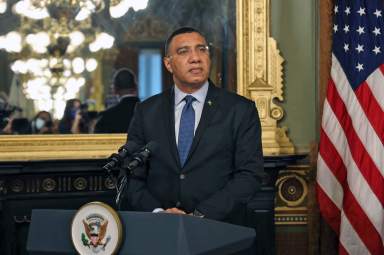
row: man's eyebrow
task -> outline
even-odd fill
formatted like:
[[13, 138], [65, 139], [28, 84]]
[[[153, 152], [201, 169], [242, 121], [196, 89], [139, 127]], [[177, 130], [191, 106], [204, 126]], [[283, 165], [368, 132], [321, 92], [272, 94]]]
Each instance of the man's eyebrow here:
[[197, 44], [193, 46], [189, 45], [186, 45], [178, 47], [176, 50], [188, 48], [197, 47], [203, 46], [204, 47], [208, 46], [209, 45], [202, 43], [198, 44]]
[[176, 49], [176, 50], [188, 48], [191, 48], [191, 46], [185, 45], [186, 46], [181, 46]]

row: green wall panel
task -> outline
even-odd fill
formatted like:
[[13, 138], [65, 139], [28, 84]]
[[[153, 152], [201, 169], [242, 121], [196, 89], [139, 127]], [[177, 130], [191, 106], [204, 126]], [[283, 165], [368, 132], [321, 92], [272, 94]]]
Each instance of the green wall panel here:
[[284, 102], [280, 104], [285, 110], [285, 116], [279, 125], [288, 127], [288, 134], [295, 146], [298, 152], [308, 151], [310, 143], [316, 140], [316, 105], [317, 99], [316, 86], [317, 80], [316, 72], [317, 64], [316, 49], [317, 45], [316, 40], [316, 4], [315, 0], [271, 0], [271, 36], [276, 39], [282, 56], [285, 60], [283, 65], [284, 69]]

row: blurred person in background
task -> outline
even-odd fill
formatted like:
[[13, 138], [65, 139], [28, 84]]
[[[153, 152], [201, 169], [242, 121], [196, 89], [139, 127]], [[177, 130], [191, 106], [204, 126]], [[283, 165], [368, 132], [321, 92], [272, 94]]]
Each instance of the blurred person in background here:
[[14, 118], [11, 123], [11, 133], [14, 134], [32, 134], [32, 129], [30, 121], [26, 118]]
[[92, 104], [91, 104], [88, 99], [87, 102], [80, 105], [80, 108], [76, 113], [71, 129], [71, 133], [75, 134], [84, 133], [93, 133], [97, 118], [98, 114], [97, 111], [95, 111], [91, 109]]
[[78, 99], [69, 99], [66, 103], [66, 104], [63, 116], [59, 123], [59, 133], [64, 134], [68, 134], [75, 133], [72, 131], [80, 131], [80, 122], [79, 118], [82, 116], [77, 117], [76, 123], [75, 121], [76, 117], [80, 110], [81, 105], [81, 101]]
[[20, 107], [9, 104], [8, 99], [5, 93], [4, 92], [0, 92], [0, 134], [30, 134], [31, 132], [31, 128], [28, 119], [24, 118], [16, 118], [15, 115], [16, 112], [21, 112], [23, 111]]
[[51, 134], [55, 133], [54, 124], [53, 126], [53, 121], [52, 117], [50, 113], [46, 111], [39, 111], [32, 120], [31, 124], [32, 126], [32, 133], [35, 134]]
[[112, 87], [113, 93], [117, 95], [120, 101], [115, 105], [100, 113], [95, 128], [95, 133], [126, 133], [135, 109], [136, 104], [140, 101], [137, 95], [137, 85], [136, 78], [133, 72], [129, 69], [125, 68], [121, 68], [115, 72], [113, 78]]
[[6, 126], [2, 129], [2, 134], [16, 135], [19, 134], [21, 135], [26, 134], [32, 134], [32, 129], [30, 121], [26, 118], [13, 118], [11, 117], [8, 122]]

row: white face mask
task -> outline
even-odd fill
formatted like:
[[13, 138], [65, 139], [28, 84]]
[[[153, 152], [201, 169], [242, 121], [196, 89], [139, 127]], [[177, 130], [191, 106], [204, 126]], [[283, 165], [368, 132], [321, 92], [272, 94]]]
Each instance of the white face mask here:
[[37, 130], [40, 130], [43, 126], [44, 128], [45, 122], [43, 119], [39, 118], [38, 117], [35, 121], [35, 126]]

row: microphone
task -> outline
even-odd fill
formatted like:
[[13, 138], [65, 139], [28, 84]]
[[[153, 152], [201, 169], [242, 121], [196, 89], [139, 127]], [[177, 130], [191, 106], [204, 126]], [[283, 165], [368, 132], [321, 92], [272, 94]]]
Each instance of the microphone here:
[[126, 158], [133, 154], [137, 150], [139, 146], [134, 142], [133, 141], [129, 141], [121, 147], [119, 148], [118, 153], [113, 153], [108, 159], [108, 163], [103, 166], [103, 169], [107, 171], [110, 175], [111, 170], [118, 165]]
[[132, 155], [132, 158], [130, 162], [128, 163], [127, 168], [131, 171], [140, 166], [144, 165], [150, 157], [153, 152], [156, 151], [157, 147], [157, 143], [153, 141], [151, 141], [137, 152]]
[[157, 147], [157, 143], [156, 143], [152, 141], [146, 145], [132, 155], [132, 157], [130, 161], [126, 167], [129, 171], [129, 175], [125, 174], [123, 176], [116, 187], [117, 191], [117, 195], [115, 201], [118, 209], [120, 209], [121, 195], [122, 197], [123, 192], [128, 184], [128, 176], [135, 176], [134, 172], [133, 170], [140, 166], [144, 165], [150, 157], [153, 152], [154, 151], [155, 151]]

